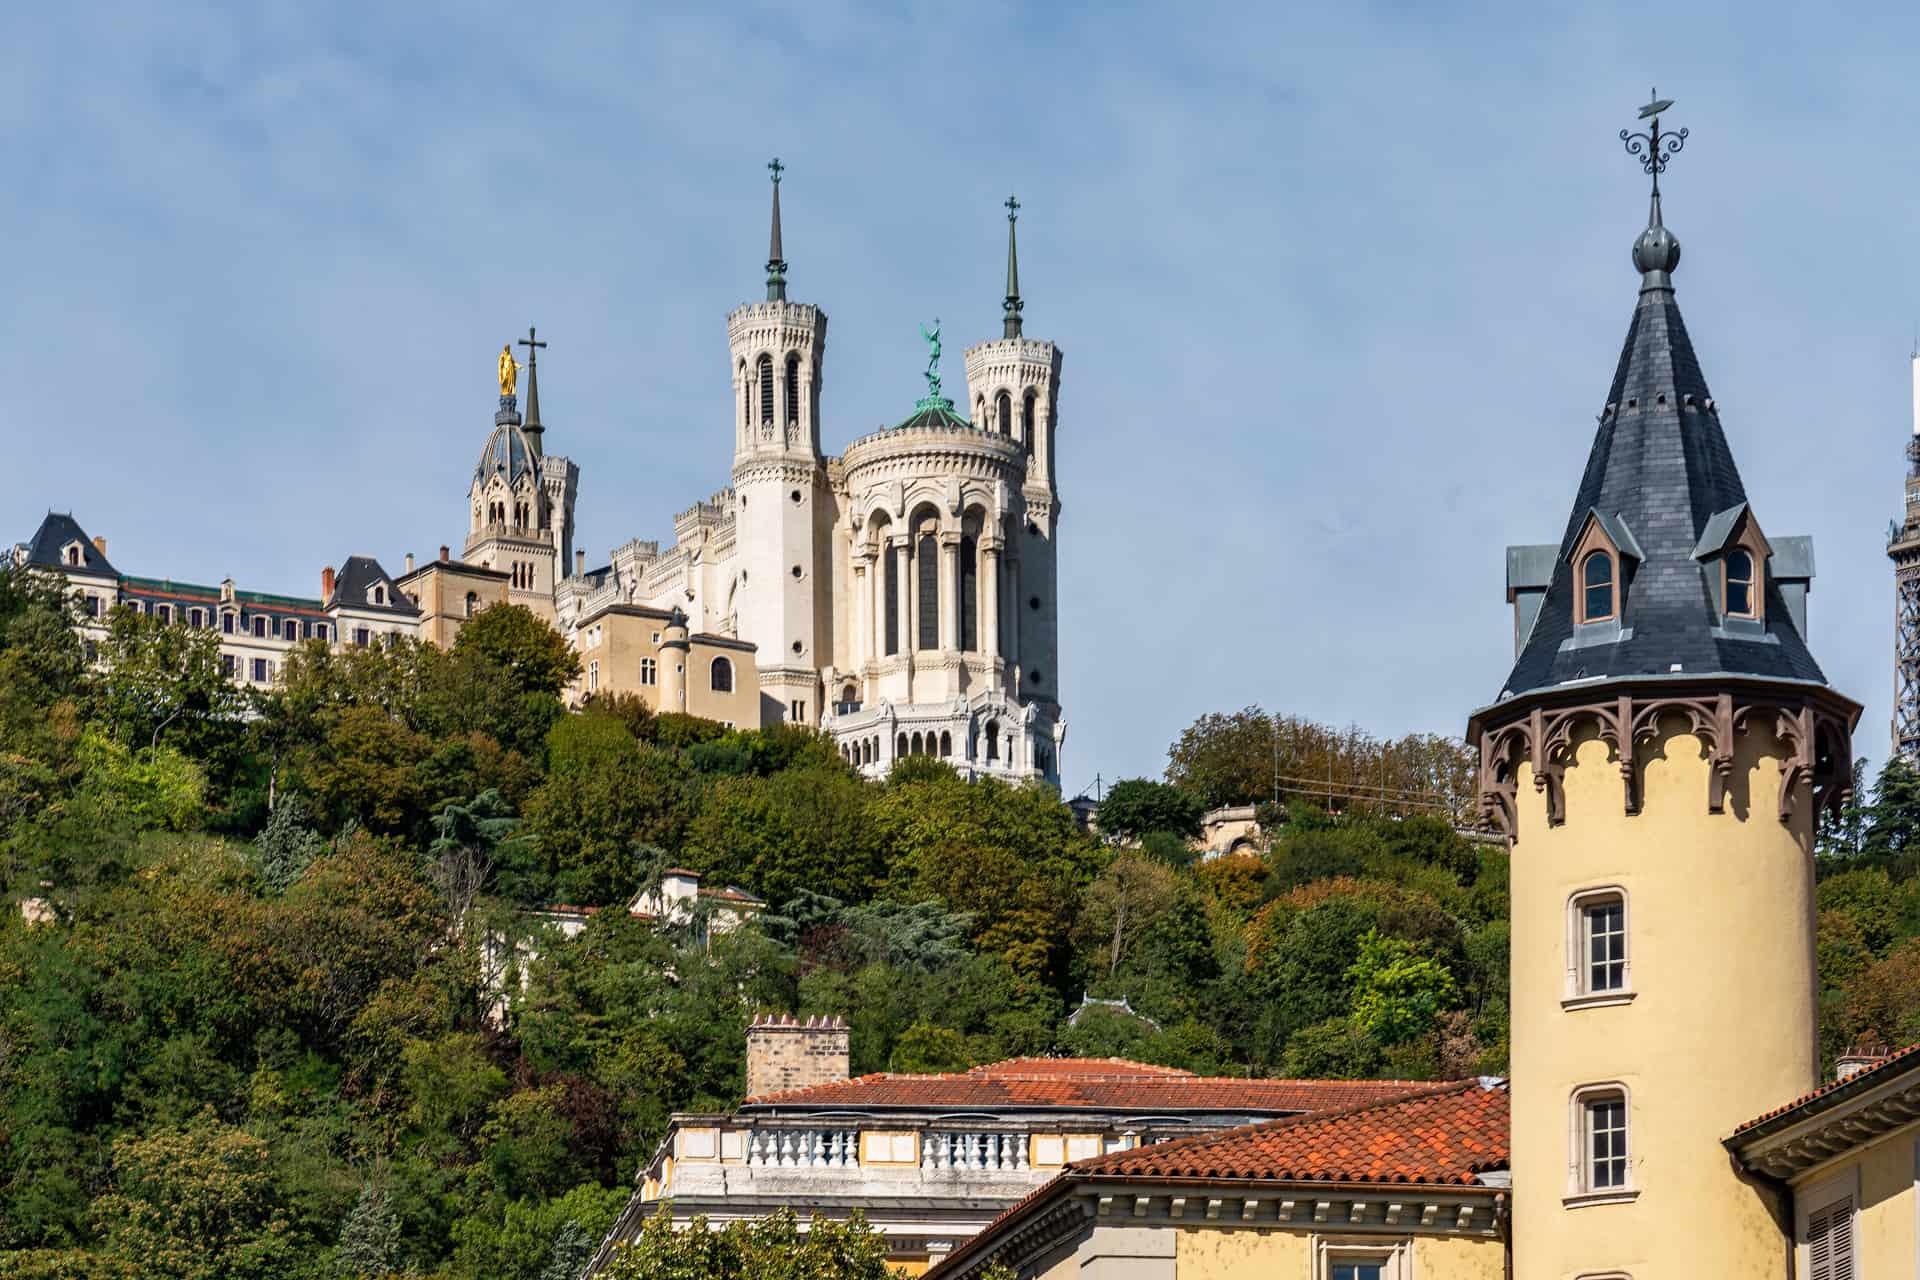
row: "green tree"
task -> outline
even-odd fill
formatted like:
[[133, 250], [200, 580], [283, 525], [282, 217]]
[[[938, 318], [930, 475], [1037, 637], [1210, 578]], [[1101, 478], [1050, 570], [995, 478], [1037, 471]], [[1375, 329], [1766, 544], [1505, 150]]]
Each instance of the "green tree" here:
[[842, 767], [785, 769], [766, 777], [752, 775], [723, 778], [712, 786], [702, 809], [687, 827], [683, 855], [689, 864], [717, 880], [740, 885], [771, 901], [784, 901], [804, 887], [849, 901], [868, 898], [882, 872], [878, 846], [867, 818], [867, 785]]
[[453, 645], [454, 654], [479, 653], [508, 675], [518, 692], [556, 695], [578, 676], [580, 669], [579, 656], [553, 627], [524, 606], [497, 603], [464, 622]]
[[95, 1201], [95, 1216], [107, 1238], [107, 1252], [136, 1266], [142, 1275], [190, 1280], [276, 1280], [295, 1272], [297, 1251], [287, 1229], [270, 1172], [268, 1147], [265, 1143], [206, 1114], [184, 1126], [161, 1128], [144, 1137], [128, 1135], [113, 1147], [114, 1190]]
[[529, 799], [526, 812], [528, 831], [538, 842], [545, 874], [552, 877], [553, 891], [567, 901], [602, 904], [627, 897], [639, 886], [634, 849], [636, 843], [678, 848], [695, 807], [697, 794], [689, 767], [677, 753], [640, 745], [617, 719], [599, 716], [570, 716], [557, 723], [548, 737], [549, 772], [546, 781]]
[[281, 796], [265, 826], [254, 841], [254, 862], [262, 885], [271, 893], [282, 893], [313, 860], [326, 852], [326, 842], [306, 825], [306, 807], [297, 794], [289, 793]]
[[676, 1231], [665, 1211], [644, 1223], [638, 1240], [618, 1250], [603, 1274], [610, 1280], [892, 1280], [884, 1238], [869, 1227], [857, 1210], [845, 1223], [815, 1217], [803, 1235], [791, 1210], [783, 1210], [764, 1219], [731, 1223], [722, 1230], [712, 1230], [704, 1218], [696, 1218], [688, 1228]]
[[1401, 1044], [1429, 1031], [1441, 1011], [1452, 1007], [1458, 995], [1451, 971], [1407, 941], [1370, 930], [1360, 941], [1360, 953], [1346, 974], [1354, 990], [1352, 1016], [1356, 1027], [1385, 1046]]
[[1130, 949], [1172, 905], [1176, 895], [1176, 875], [1162, 863], [1130, 850], [1120, 853], [1083, 893], [1076, 935], [1083, 945], [1098, 951], [1108, 977], [1118, 972]]
[[112, 739], [131, 750], [156, 748], [165, 743], [202, 765], [216, 780], [230, 777], [244, 733], [245, 697], [221, 670], [218, 637], [213, 631], [173, 625], [117, 608], [109, 616], [107, 637], [102, 650], [104, 669], [96, 682], [96, 717]]
[[1170, 784], [1135, 778], [1117, 781], [1099, 805], [1097, 820], [1102, 835], [1123, 840], [1137, 840], [1151, 833], [1163, 832], [1190, 839], [1199, 836], [1205, 804], [1203, 797]]
[[374, 1280], [400, 1268], [401, 1225], [388, 1201], [385, 1189], [371, 1179], [363, 1187], [353, 1208], [343, 1222], [335, 1255], [335, 1270], [349, 1280]]

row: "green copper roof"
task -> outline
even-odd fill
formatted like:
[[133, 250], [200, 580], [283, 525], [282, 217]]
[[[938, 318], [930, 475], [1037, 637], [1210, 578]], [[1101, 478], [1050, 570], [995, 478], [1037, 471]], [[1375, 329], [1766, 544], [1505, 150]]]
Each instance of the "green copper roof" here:
[[954, 427], [972, 429], [973, 423], [955, 412], [953, 402], [943, 397], [925, 397], [916, 402], [915, 410], [909, 417], [896, 425], [895, 429], [914, 427]]

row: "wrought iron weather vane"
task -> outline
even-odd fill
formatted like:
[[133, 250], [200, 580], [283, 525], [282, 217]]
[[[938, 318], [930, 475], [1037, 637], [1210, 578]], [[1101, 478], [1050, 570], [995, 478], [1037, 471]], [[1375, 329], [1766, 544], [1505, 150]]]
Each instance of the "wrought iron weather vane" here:
[[1627, 152], [1640, 161], [1644, 172], [1653, 178], [1653, 196], [1659, 195], [1658, 178], [1665, 171], [1672, 156], [1682, 150], [1689, 133], [1685, 127], [1673, 132], [1662, 132], [1659, 115], [1673, 105], [1673, 100], [1661, 100], [1654, 88], [1649, 103], [1640, 109], [1638, 119], [1652, 121], [1646, 133], [1622, 129], [1619, 136]]

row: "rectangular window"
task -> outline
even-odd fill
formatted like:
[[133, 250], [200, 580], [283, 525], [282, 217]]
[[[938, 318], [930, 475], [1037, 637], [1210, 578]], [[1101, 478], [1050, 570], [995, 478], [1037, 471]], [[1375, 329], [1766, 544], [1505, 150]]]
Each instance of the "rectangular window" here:
[[315, 637], [322, 640], [327, 640], [330, 634], [328, 624], [324, 623], [315, 623]]
[[267, 634], [268, 621], [265, 617], [256, 615], [252, 619], [252, 633], [255, 637], [264, 638]]
[[790, 705], [792, 723], [801, 723], [805, 722], [806, 703], [801, 700], [793, 700]]
[[300, 622], [293, 619], [287, 619], [284, 626], [284, 638], [289, 641], [297, 641], [300, 637]]
[[188, 619], [189, 626], [194, 629], [200, 629], [203, 625], [203, 613], [199, 608], [189, 610]]
[[938, 547], [934, 537], [929, 534], [919, 538], [916, 557], [918, 564], [917, 647], [922, 650], [933, 650], [939, 648], [939, 592]]
[[1808, 1219], [1807, 1240], [1809, 1255], [1809, 1280], [1856, 1280], [1854, 1240], [1854, 1202], [1852, 1196], [1847, 1196], [1810, 1214]]
[[85, 598], [85, 610], [88, 617], [97, 619], [100, 615], [100, 597], [88, 594]]
[[172, 623], [172, 608], [168, 605], [162, 604], [155, 607], [155, 615], [162, 624]]
[[356, 647], [367, 647], [370, 641], [370, 630], [364, 626], [354, 629], [353, 638]]
[[222, 614], [222, 632], [225, 634], [233, 634], [235, 630], [235, 615], [230, 612]]
[[599, 675], [600, 665], [598, 661], [591, 661], [588, 667], [588, 691], [597, 691], [599, 684]]
[[642, 658], [640, 664], [640, 683], [644, 686], [653, 686], [657, 684], [657, 664], [654, 658]]
[[1584, 1101], [1584, 1156], [1583, 1163], [1584, 1191], [1593, 1192], [1621, 1189], [1628, 1185], [1627, 1099], [1621, 1093], [1591, 1096]]
[[1379, 1261], [1333, 1261], [1330, 1267], [1329, 1274], [1330, 1280], [1382, 1280], [1385, 1275], [1384, 1263]]
[[267, 661], [263, 658], [253, 658], [252, 663], [252, 680], [257, 683], [264, 683], [267, 679]]
[[236, 655], [223, 653], [220, 657], [222, 675], [230, 679], [236, 675], [237, 669]]
[[1619, 898], [1586, 904], [1583, 908], [1581, 924], [1585, 990], [1593, 993], [1623, 990], [1626, 985], [1626, 942], [1624, 904]]

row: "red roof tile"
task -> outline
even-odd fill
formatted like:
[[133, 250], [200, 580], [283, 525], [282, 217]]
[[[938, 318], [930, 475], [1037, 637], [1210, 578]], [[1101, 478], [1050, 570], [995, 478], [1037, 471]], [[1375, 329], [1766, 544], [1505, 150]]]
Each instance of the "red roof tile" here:
[[1903, 1068], [1915, 1066], [1914, 1055], [1920, 1052], [1920, 1043], [1896, 1051], [1880, 1062], [1843, 1080], [1830, 1081], [1795, 1100], [1748, 1121], [1739, 1126], [1730, 1137], [1737, 1137], [1767, 1122], [1786, 1115], [1839, 1090], [1862, 1082], [1877, 1083], [1891, 1073], [1889, 1069], [1898, 1064]]
[[1117, 1152], [1071, 1165], [1070, 1173], [1086, 1177], [1110, 1177], [1472, 1185], [1479, 1173], [1507, 1167], [1509, 1159], [1509, 1106], [1506, 1086], [1470, 1080], [1411, 1092], [1327, 1114], [1301, 1116]]
[[1143, 1112], [1200, 1110], [1287, 1113], [1326, 1111], [1403, 1095], [1418, 1082], [1297, 1080], [1198, 1077], [1183, 1071], [1116, 1059], [1025, 1059], [1014, 1059], [953, 1074], [880, 1073], [750, 1098], [742, 1105], [765, 1106], [934, 1108], [949, 1110], [982, 1110], [1036, 1108], [1085, 1108]]

